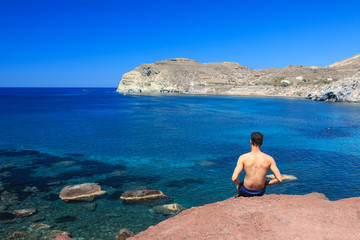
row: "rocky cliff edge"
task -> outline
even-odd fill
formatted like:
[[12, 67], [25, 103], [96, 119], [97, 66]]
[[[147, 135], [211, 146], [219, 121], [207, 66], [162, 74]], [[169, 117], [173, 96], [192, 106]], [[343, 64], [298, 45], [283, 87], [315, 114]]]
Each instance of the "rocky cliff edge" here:
[[153, 226], [129, 239], [133, 240], [138, 239], [161, 240], [178, 240], [182, 239], [192, 240], [225, 239], [229, 240], [250, 239], [354, 239], [360, 239], [360, 198], [352, 198], [335, 201], [330, 201], [322, 194], [316, 193], [312, 193], [304, 196], [294, 195], [265, 195], [261, 197], [247, 198], [232, 198], [222, 201], [186, 210], [173, 217]]

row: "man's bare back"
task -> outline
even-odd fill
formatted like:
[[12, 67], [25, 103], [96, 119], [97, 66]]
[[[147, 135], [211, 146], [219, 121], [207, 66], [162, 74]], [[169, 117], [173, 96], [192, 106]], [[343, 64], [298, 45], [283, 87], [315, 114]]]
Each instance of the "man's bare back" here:
[[[250, 147], [251, 145], [251, 152], [241, 155], [238, 160], [237, 164], [232, 177], [233, 182], [237, 184], [238, 192], [241, 187], [245, 187], [245, 191], [248, 190], [253, 191], [263, 190], [263, 192], [260, 196], [265, 192], [265, 185], [273, 185], [282, 182], [282, 178], [279, 170], [276, 165], [275, 160], [270, 156], [260, 151], [260, 148], [262, 144], [263, 134], [255, 132], [251, 136]], [[266, 184], [265, 182], [267, 173], [270, 168], [276, 179], [271, 180]], [[242, 170], [246, 171], [245, 172], [245, 176], [243, 186], [238, 179], [238, 177]]]

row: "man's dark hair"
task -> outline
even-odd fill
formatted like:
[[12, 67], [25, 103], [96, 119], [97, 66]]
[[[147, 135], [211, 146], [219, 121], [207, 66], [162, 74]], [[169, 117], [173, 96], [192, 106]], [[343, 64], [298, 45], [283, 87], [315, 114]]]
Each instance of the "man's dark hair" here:
[[263, 134], [259, 132], [253, 132], [251, 135], [251, 143], [254, 147], [255, 146], [261, 147], [263, 142]]

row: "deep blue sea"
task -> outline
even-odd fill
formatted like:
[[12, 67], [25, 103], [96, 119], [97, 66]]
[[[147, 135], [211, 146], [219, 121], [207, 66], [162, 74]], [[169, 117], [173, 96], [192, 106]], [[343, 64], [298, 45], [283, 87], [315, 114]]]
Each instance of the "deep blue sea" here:
[[[85, 91], [79, 88], [0, 88], [0, 95], [0, 239], [7, 239], [14, 231], [22, 231], [38, 237], [43, 230], [33, 230], [30, 225], [41, 223], [49, 225], [49, 229], [68, 231], [74, 239], [113, 239], [121, 228], [127, 228], [137, 233], [169, 217], [151, 211], [153, 205], [123, 204], [119, 198], [123, 192], [132, 189], [158, 189], [173, 197], [169, 203], [177, 203], [188, 208], [226, 199], [235, 196], [236, 192], [231, 177], [239, 155], [250, 151], [249, 140], [252, 131], [261, 131], [264, 135], [263, 151], [273, 156], [282, 174], [295, 175], [297, 179], [266, 188], [268, 194], [307, 194], [313, 192], [323, 193], [331, 200], [360, 196], [360, 104], [314, 102], [310, 100], [262, 97], [186, 96], [149, 96], [123, 95], [115, 92], [115, 88], [90, 88]], [[96, 208], [89, 209], [84, 202], [68, 203], [59, 199], [58, 194], [64, 186], [87, 182], [98, 182], [107, 193], [95, 199]], [[37, 214], [27, 217], [13, 217], [12, 210], [37, 208]]]

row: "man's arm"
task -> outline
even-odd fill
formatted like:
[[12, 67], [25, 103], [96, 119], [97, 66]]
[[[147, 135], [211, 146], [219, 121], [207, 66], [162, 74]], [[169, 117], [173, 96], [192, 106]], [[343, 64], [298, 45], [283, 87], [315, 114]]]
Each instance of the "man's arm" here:
[[235, 184], [239, 185], [240, 184], [240, 180], [239, 182], [238, 178], [239, 175], [243, 169], [243, 159], [241, 155], [238, 160], [237, 164], [235, 168], [232, 176], [232, 180]]
[[266, 185], [274, 185], [282, 182], [282, 177], [280, 172], [276, 165], [275, 161], [272, 157], [271, 160], [271, 162], [270, 169], [274, 175], [275, 177], [276, 178], [269, 181], [267, 181]]

